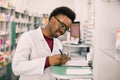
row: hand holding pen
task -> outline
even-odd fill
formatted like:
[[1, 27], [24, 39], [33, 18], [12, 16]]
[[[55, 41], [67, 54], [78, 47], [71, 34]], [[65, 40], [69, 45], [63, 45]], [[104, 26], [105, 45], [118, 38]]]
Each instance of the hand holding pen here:
[[[62, 56], [63, 54], [63, 53], [61, 49], [59, 49], [59, 51], [61, 54]], [[69, 61], [70, 59], [71, 58], [67, 55], [66, 55], [68, 59]]]
[[61, 54], [61, 64], [65, 64], [69, 59], [69, 58], [65, 53], [64, 55], [61, 49], [59, 49], [59, 51]]
[[59, 49], [59, 51], [61, 54], [62, 56], [63, 53], [61, 49]]
[[63, 54], [62, 50], [59, 49], [60, 54], [56, 54], [51, 56], [49, 56], [49, 61], [50, 65], [61, 65], [66, 63], [69, 59], [67, 55], [65, 54]]

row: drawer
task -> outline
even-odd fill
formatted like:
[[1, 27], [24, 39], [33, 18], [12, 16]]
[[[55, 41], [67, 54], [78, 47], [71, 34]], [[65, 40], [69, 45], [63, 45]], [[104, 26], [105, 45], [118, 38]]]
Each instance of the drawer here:
[[7, 73], [7, 67], [6, 66], [2, 68], [0, 70], [0, 78]]

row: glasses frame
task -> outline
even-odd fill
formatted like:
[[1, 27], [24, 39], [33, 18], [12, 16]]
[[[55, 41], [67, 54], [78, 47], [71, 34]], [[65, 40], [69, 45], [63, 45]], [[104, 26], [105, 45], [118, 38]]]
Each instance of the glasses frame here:
[[70, 28], [66, 28], [66, 25], [62, 22], [55, 16], [54, 17], [60, 24], [60, 26], [65, 32], [70, 30], [68, 29]]

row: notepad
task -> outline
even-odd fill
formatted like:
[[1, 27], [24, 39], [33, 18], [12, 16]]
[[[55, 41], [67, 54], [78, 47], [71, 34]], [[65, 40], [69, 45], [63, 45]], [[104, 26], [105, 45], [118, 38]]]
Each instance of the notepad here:
[[83, 56], [79, 56], [81, 55], [77, 53], [73, 53], [72, 55], [71, 53], [71, 60], [70, 60], [63, 66], [88, 66], [88, 61], [86, 60], [85, 59]]
[[74, 74], [79, 75], [85, 75], [92, 74], [92, 71], [88, 68], [82, 68], [78, 69], [74, 68], [69, 68], [66, 70], [66, 74], [69, 74], [76, 75]]
[[88, 66], [88, 62], [84, 60], [74, 59], [69, 61], [64, 65], [67, 66]]
[[92, 80], [90, 79], [71, 79], [74, 80]]

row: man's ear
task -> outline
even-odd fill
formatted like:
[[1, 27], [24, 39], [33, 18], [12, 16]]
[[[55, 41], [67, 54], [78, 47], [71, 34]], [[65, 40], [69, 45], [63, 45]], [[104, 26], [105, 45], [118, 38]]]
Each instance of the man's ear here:
[[54, 17], [51, 17], [50, 21], [52, 24], [55, 20]]

